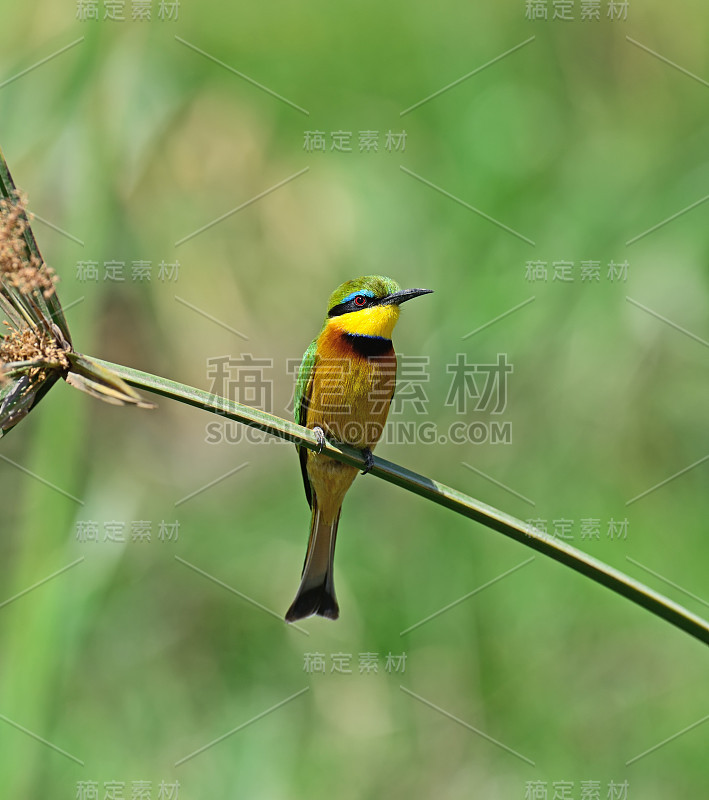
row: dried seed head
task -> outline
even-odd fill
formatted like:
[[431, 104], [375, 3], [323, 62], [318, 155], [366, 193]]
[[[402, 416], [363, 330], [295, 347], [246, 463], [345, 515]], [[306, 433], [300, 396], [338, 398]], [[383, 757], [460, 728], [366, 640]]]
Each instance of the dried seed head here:
[[38, 362], [38, 367], [30, 371], [30, 375], [34, 377], [36, 372], [48, 368], [68, 369], [69, 363], [65, 350], [59, 345], [57, 341], [46, 333], [34, 328], [13, 329], [7, 322], [3, 323], [9, 329], [4, 338], [0, 338], [0, 367], [17, 362]]
[[0, 276], [25, 295], [35, 290], [41, 291], [46, 299], [52, 295], [57, 278], [53, 270], [34, 254], [28, 251], [24, 235], [28, 227], [27, 215], [25, 210], [26, 197], [17, 191], [14, 198], [4, 198], [0, 200]]

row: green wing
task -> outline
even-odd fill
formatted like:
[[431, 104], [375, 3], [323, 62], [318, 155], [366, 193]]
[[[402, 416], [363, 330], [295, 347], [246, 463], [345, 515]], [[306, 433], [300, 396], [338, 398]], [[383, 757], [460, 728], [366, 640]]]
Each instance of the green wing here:
[[[307, 426], [307, 414], [312, 388], [313, 378], [316, 361], [317, 340], [313, 340], [304, 355], [298, 373], [294, 397], [294, 414], [297, 423], [303, 426]], [[308, 449], [296, 445], [299, 456], [306, 495], [309, 505], [312, 506], [312, 491], [309, 480], [306, 466]]]

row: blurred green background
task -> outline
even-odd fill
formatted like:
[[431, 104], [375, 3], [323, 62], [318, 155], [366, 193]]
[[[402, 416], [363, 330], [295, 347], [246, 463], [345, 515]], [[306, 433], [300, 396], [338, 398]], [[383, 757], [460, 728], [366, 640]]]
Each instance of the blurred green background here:
[[[426, 414], [405, 403], [395, 420], [435, 422], [442, 432], [461, 415], [446, 403], [457, 354], [484, 366], [504, 353], [513, 366], [501, 415], [467, 404], [463, 420], [510, 423], [510, 443], [385, 443], [377, 452], [522, 518], [543, 520], [578, 546], [705, 615], [709, 601], [706, 462], [627, 506], [628, 501], [707, 456], [708, 207], [699, 206], [628, 246], [627, 241], [707, 196], [707, 87], [642, 49], [626, 36], [709, 81], [708, 20], [703, 3], [630, 2], [627, 19], [581, 19], [583, 2], [574, 3], [572, 20], [528, 18], [523, 4], [274, 3], [247, 7], [183, 0], [177, 20], [160, 19], [156, 0], [150, 21], [102, 19], [111, 2], [98, 3], [100, 20], [77, 20], [81, 5], [43, 1], [1, 5], [0, 141], [16, 183], [29, 194], [31, 210], [84, 244], [37, 220], [32, 224], [45, 259], [61, 276], [60, 292], [77, 350], [211, 389], [209, 358], [271, 359], [272, 411], [283, 416], [293, 388], [287, 361], [299, 358], [320, 325], [329, 292], [348, 277], [375, 272], [436, 293], [404, 307], [394, 340], [399, 353], [429, 358]], [[0, 780], [5, 798], [75, 798], [95, 784], [98, 797], [131, 797], [146, 780], [153, 800], [180, 781], [179, 798], [607, 798], [612, 782], [631, 799], [704, 797], [708, 726], [697, 726], [629, 765], [633, 758], [709, 715], [706, 647], [662, 621], [542, 555], [404, 636], [404, 630], [531, 558], [527, 548], [372, 477], [357, 479], [344, 505], [336, 562], [340, 621], [307, 620], [300, 631], [279, 622], [298, 585], [309, 519], [295, 451], [283, 443], [206, 442], [210, 415], [163, 400], [153, 412], [106, 407], [61, 383], [2, 444], [2, 455], [74, 497], [68, 497], [5, 462], [1, 469], [0, 603], [83, 557], [71, 569], [0, 608]], [[174, 243], [307, 167], [308, 171], [177, 247]], [[524, 46], [402, 117], [405, 109], [532, 37]], [[533, 241], [531, 245], [401, 170], [401, 166]], [[307, 688], [303, 693], [177, 767], [176, 762]], [[308, 116], [196, 51], [188, 43], [308, 111]], [[181, 563], [177, 556], [276, 613], [276, 618]], [[331, 151], [332, 131], [352, 131], [352, 152]], [[378, 131], [379, 152], [359, 152], [359, 131]], [[327, 151], [308, 152], [305, 131], [323, 131]], [[571, 283], [553, 279], [554, 262], [573, 262]], [[548, 280], [527, 280], [529, 261], [547, 263]], [[124, 263], [124, 282], [105, 280], [106, 262]], [[406, 134], [405, 150], [386, 150], [388, 131]], [[131, 279], [135, 262], [150, 262], [151, 282]], [[627, 280], [610, 280], [607, 264], [627, 262]], [[149, 522], [151, 541], [132, 541], [136, 521]], [[159, 279], [162, 262], [180, 264], [177, 281]], [[84, 767], [15, 727], [20, 726], [84, 762]], [[609, 521], [628, 519], [623, 538], [608, 536]], [[98, 280], [84, 280], [79, 262], [97, 262]], [[178, 539], [159, 536], [160, 522], [179, 523]], [[97, 523], [98, 541], [78, 541], [87, 522]], [[700, 338], [694, 340], [633, 303], [641, 304]], [[598, 280], [580, 280], [585, 261], [597, 263]], [[82, 37], [76, 45], [13, 81], [9, 80]], [[105, 539], [113, 522], [123, 523], [123, 542]], [[534, 301], [463, 339], [533, 296]], [[351, 674], [331, 670], [348, 655]], [[361, 653], [379, 670], [360, 672]], [[248, 466], [180, 502], [246, 462]], [[455, 722], [448, 713], [515, 753]]]

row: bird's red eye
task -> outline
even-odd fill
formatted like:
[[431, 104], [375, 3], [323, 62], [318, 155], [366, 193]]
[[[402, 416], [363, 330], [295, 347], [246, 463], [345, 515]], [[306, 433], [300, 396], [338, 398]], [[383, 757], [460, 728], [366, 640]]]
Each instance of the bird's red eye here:
[[366, 297], [363, 295], [358, 295], [354, 297], [354, 302], [356, 306], [361, 307], [365, 305], [366, 303]]

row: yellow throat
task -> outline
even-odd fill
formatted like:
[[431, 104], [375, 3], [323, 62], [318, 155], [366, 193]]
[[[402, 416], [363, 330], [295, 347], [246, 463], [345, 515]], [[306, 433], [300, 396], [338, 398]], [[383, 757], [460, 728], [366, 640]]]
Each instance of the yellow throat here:
[[382, 337], [390, 340], [394, 328], [399, 317], [400, 310], [398, 305], [388, 304], [379, 305], [349, 313], [343, 314], [328, 320], [328, 327], [334, 327], [346, 333]]

